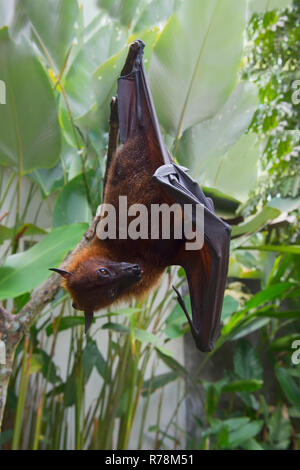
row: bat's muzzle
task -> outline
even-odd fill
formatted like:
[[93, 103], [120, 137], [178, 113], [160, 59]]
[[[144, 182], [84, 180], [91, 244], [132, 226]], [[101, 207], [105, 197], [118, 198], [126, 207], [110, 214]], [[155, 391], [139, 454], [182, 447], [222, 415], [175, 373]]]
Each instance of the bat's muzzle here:
[[127, 273], [128, 273], [139, 280], [140, 279], [141, 279], [143, 272], [139, 265], [135, 264], [131, 265], [130, 265], [125, 269]]

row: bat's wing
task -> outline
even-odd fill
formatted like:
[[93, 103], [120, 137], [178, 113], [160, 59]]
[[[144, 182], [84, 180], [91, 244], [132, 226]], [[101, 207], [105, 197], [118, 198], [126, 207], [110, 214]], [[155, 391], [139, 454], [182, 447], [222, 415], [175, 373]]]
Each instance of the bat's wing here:
[[136, 40], [130, 45], [127, 57], [119, 78], [117, 96], [112, 98], [111, 104], [110, 119], [109, 141], [103, 192], [104, 195], [108, 172], [114, 155], [117, 149], [119, 137], [121, 142], [125, 143], [130, 139], [140, 136], [144, 137], [144, 148], [149, 150], [148, 154], [153, 164], [154, 172], [159, 166], [173, 162], [164, 143], [158, 122], [148, 81], [146, 75], [142, 58], [145, 45], [142, 40]]
[[141, 40], [137, 40], [131, 44], [126, 61], [118, 81], [118, 91], [117, 95], [118, 103], [118, 111], [120, 135], [120, 139], [123, 144], [129, 139], [133, 139], [137, 136], [141, 135], [145, 137], [145, 144], [151, 151], [149, 153], [151, 159], [155, 160], [156, 167], [164, 164], [171, 163], [172, 160], [164, 144], [154, 106], [148, 81], [146, 75], [142, 58], [145, 45]]
[[[191, 299], [192, 315], [192, 320], [186, 309], [182, 298], [177, 290], [178, 300], [188, 319], [197, 347], [202, 351], [211, 351], [214, 346], [218, 333], [228, 267], [231, 227], [215, 215], [212, 200], [206, 197], [197, 183], [186, 173], [186, 169], [174, 164], [169, 164], [161, 167], [154, 173], [154, 178], [180, 205], [192, 204], [194, 210], [198, 204], [203, 204], [204, 216], [204, 244], [202, 249], [196, 251], [183, 249], [176, 258], [174, 263], [182, 266], [186, 271]], [[192, 214], [193, 225], [196, 226], [195, 209]]]

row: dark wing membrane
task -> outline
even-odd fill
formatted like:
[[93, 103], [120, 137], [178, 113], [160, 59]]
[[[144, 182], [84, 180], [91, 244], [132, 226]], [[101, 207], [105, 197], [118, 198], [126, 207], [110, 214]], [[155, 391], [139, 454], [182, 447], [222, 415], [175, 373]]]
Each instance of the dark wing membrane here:
[[197, 347], [202, 351], [212, 351], [219, 332], [220, 319], [227, 275], [229, 255], [230, 231], [226, 229], [222, 223], [217, 221], [205, 208], [205, 240], [203, 248], [198, 251], [187, 251], [178, 258], [179, 264], [183, 266], [186, 272], [187, 276], [191, 300], [192, 312], [192, 321], [193, 327], [192, 331]]
[[214, 214], [212, 202], [206, 197], [197, 183], [187, 175], [185, 169], [174, 164], [164, 166], [158, 169], [154, 175], [154, 179], [181, 205], [190, 204], [194, 206], [201, 203], [204, 207], [204, 246], [198, 251], [182, 249], [173, 263], [183, 266], [186, 271], [191, 300], [192, 312], [192, 319], [188, 316], [183, 300], [177, 290], [178, 299], [187, 316], [197, 347], [202, 351], [211, 351], [214, 346], [218, 333], [228, 267], [231, 228]]
[[120, 139], [123, 144], [129, 139], [133, 139], [137, 136], [143, 134], [147, 136], [150, 143], [158, 148], [160, 155], [160, 165], [166, 164], [172, 161], [164, 144], [158, 122], [151, 94], [142, 59], [143, 55], [144, 45], [142, 41], [138, 40], [131, 44], [125, 65], [118, 81], [118, 91], [117, 95], [118, 101], [118, 110], [120, 134]]

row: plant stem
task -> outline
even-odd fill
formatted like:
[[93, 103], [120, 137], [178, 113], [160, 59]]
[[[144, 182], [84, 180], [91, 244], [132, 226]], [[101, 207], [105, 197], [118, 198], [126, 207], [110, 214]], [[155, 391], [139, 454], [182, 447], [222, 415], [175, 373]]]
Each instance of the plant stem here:
[[28, 387], [29, 373], [30, 364], [33, 345], [31, 343], [28, 357], [27, 354], [29, 343], [29, 337], [25, 337], [24, 347], [22, 365], [22, 369], [20, 382], [18, 403], [17, 408], [14, 429], [12, 444], [12, 450], [17, 450], [19, 446], [20, 439], [22, 427], [22, 419], [25, 405], [27, 388]]

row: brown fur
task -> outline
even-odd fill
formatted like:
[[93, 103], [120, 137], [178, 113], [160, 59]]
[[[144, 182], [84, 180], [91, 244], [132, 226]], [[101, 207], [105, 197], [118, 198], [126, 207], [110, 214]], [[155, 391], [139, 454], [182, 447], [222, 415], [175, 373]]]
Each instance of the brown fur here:
[[[173, 264], [172, 260], [182, 245], [182, 240], [144, 240], [140, 239], [136, 240], [100, 240], [96, 234], [90, 245], [75, 255], [65, 269], [73, 275], [63, 280], [63, 285], [69, 292], [78, 308], [85, 310], [97, 310], [121, 300], [128, 300], [134, 297], [140, 299], [147, 295], [152, 288], [157, 285], [166, 267]], [[113, 158], [109, 169], [104, 197], [104, 203], [113, 204], [118, 214], [120, 194], [128, 197], [128, 206], [137, 203], [144, 204], [150, 210], [151, 204], [172, 203], [156, 183], [152, 180], [152, 176], [162, 160], [159, 149], [154, 147], [153, 140], [149, 136], [142, 134], [133, 140], [129, 141], [118, 150]], [[126, 291], [118, 293], [113, 299], [110, 295], [110, 287], [97, 285], [95, 274], [97, 269], [115, 262], [137, 263], [143, 271], [142, 279], [128, 286]], [[148, 221], [149, 233], [151, 220], [150, 216]]]

